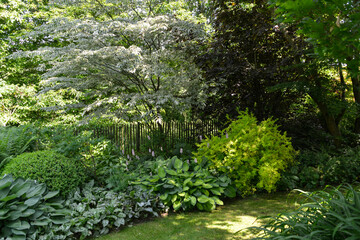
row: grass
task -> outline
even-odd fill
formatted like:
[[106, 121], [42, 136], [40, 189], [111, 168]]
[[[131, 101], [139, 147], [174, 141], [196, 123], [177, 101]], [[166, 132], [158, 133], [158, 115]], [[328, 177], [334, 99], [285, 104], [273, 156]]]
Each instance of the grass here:
[[117, 232], [98, 238], [96, 240], [185, 240], [230, 240], [251, 239], [257, 235], [255, 230], [247, 230], [246, 228], [253, 226], [260, 226], [264, 221], [256, 218], [266, 216], [273, 216], [279, 213], [293, 210], [300, 205], [298, 203], [299, 198], [298, 194], [275, 193], [273, 194], [262, 194], [244, 199], [237, 199], [226, 202], [225, 205], [211, 212], [196, 212], [173, 214], [146, 222], [137, 224], [132, 227], [126, 227]]

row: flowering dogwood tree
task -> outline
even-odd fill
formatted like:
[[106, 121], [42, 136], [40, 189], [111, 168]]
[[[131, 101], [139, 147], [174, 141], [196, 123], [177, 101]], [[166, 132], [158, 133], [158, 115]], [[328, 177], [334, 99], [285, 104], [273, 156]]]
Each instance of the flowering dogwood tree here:
[[161, 116], [171, 110], [184, 111], [192, 105], [202, 105], [206, 96], [202, 93], [204, 88], [201, 82], [201, 73], [194, 63], [194, 56], [197, 50], [197, 43], [203, 40], [207, 35], [203, 24], [194, 17], [184, 18], [191, 15], [183, 9], [180, 14], [175, 10], [182, 1], [106, 1], [86, 2], [89, 13], [81, 14], [75, 10], [78, 3], [74, 1], [68, 6], [69, 16], [64, 13], [64, 17], [56, 18], [21, 37], [25, 39], [33, 39], [44, 38], [62, 43], [55, 46], [44, 45], [33, 51], [18, 51], [11, 57], [32, 57], [39, 56], [47, 63], [42, 66], [45, 73], [42, 77], [44, 86], [42, 92], [59, 89], [75, 89], [83, 94], [84, 100], [81, 104], [72, 105], [67, 107], [82, 107], [85, 114], [116, 115], [122, 117], [131, 115], [145, 117]]

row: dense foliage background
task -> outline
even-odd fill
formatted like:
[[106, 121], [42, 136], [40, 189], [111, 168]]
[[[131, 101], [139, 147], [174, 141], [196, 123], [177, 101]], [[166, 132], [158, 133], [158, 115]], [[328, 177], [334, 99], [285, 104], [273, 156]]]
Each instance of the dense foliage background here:
[[[31, 239], [52, 239], [55, 235], [62, 239], [76, 239], [105, 234], [112, 228], [117, 228], [141, 217], [156, 216], [163, 211], [214, 210], [226, 197], [244, 196], [263, 191], [288, 190], [299, 188], [313, 189], [330, 184], [353, 183], [359, 180], [360, 166], [359, 136], [360, 132], [360, 1], [354, 0], [154, 0], [2, 0], [0, 6], [0, 200], [1, 236]], [[148, 141], [136, 149], [116, 144], [116, 124], [123, 124], [129, 134], [137, 121], [149, 127], [147, 132], [128, 137], [134, 143], [139, 136]], [[206, 119], [212, 121], [222, 130], [210, 137], [201, 133], [215, 126], [203, 125]], [[353, 196], [346, 199], [347, 204], [359, 198], [355, 189], [349, 188]], [[280, 231], [283, 222], [278, 218], [271, 223]], [[12, 204], [22, 206], [19, 211], [13, 211]], [[165, 139], [171, 139], [172, 145], [165, 146]], [[37, 212], [43, 206], [47, 206], [47, 212]], [[321, 199], [332, 199], [326, 193]], [[152, 123], [157, 125], [156, 131], [151, 129]], [[52, 218], [53, 212], [58, 212], [58, 217]], [[114, 208], [104, 207], [112, 203]], [[183, 128], [186, 134], [179, 133]]]

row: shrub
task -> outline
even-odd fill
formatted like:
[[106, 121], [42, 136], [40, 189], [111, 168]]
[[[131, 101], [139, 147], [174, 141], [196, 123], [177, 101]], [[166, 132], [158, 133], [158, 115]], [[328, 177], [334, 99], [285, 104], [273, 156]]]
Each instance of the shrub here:
[[94, 181], [90, 181], [82, 189], [78, 189], [70, 194], [64, 205], [68, 207], [72, 211], [71, 216], [71, 221], [56, 228], [48, 235], [49, 239], [85, 239], [86, 237], [103, 235], [108, 233], [112, 229], [127, 225], [135, 219], [158, 216], [158, 213], [165, 209], [164, 205], [159, 201], [158, 197], [151, 192], [136, 188], [130, 187], [122, 193], [118, 193], [99, 187], [94, 187]]
[[14, 179], [11, 175], [6, 175], [0, 179], [0, 239], [41, 239], [41, 236], [47, 233], [54, 226], [67, 222], [66, 216], [67, 212], [63, 207], [62, 203], [63, 201], [55, 197], [59, 192], [49, 192], [44, 184], [39, 184], [32, 180], [19, 178]]
[[83, 166], [79, 163], [53, 151], [47, 150], [45, 151], [40, 151], [22, 154], [11, 160], [5, 167], [3, 173], [10, 173], [17, 177], [29, 178], [46, 184], [50, 190], [60, 190], [61, 194], [64, 196], [72, 190], [82, 184], [86, 179], [86, 172]]
[[360, 239], [360, 192], [355, 190], [350, 185], [343, 189], [332, 189], [329, 191], [320, 191], [313, 193], [305, 193], [311, 202], [302, 205], [297, 211], [290, 213], [285, 213], [272, 218], [270, 222], [262, 227], [263, 232], [263, 236], [257, 239], [311, 239], [315, 240], [332, 239], [336, 240], [351, 239]]
[[293, 162], [296, 152], [292, 146], [289, 138], [278, 130], [274, 120], [269, 119], [257, 124], [256, 118], [246, 112], [240, 112], [237, 120], [233, 121], [228, 127], [221, 132], [220, 136], [215, 136], [208, 138], [198, 145], [198, 150], [193, 156], [200, 161], [207, 159], [212, 163], [210, 167], [220, 172], [226, 173], [234, 182], [236, 186], [240, 191], [242, 195], [252, 194], [256, 189], [264, 189], [270, 192], [276, 188], [276, 184], [280, 177], [280, 172], [287, 168], [289, 164]]
[[360, 170], [360, 147], [350, 148], [331, 150], [333, 149], [323, 149], [320, 151], [311, 151], [309, 150], [301, 152], [295, 164], [284, 173], [280, 182], [280, 187], [287, 189], [302, 188], [309, 189], [324, 186], [328, 184], [352, 183], [359, 180]]
[[171, 207], [175, 210], [181, 209], [185, 211], [195, 207], [200, 210], [209, 211], [215, 209], [217, 205], [223, 205], [223, 202], [219, 198], [225, 195], [232, 197], [236, 197], [236, 191], [230, 185], [231, 181], [228, 177], [224, 176], [217, 178], [211, 175], [209, 171], [197, 164], [192, 167], [190, 166], [190, 162], [183, 161], [174, 156], [173, 158], [165, 161], [159, 159], [151, 167], [150, 175], [145, 176], [139, 181], [133, 184], [138, 184], [157, 193], [161, 194], [160, 198], [167, 206]]

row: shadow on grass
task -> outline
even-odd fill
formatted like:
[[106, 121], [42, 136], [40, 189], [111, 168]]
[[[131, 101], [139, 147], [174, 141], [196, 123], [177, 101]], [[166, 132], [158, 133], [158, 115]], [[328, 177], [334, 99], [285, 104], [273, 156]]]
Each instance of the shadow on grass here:
[[262, 194], [242, 199], [236, 199], [225, 202], [225, 206], [222, 206], [210, 213], [206, 212], [196, 212], [172, 214], [166, 217], [158, 218], [153, 221], [138, 224], [132, 227], [127, 227], [118, 232], [98, 238], [102, 240], [141, 240], [196, 240], [211, 240], [250, 239], [257, 236], [257, 232], [255, 229], [249, 230], [248, 227], [262, 225], [265, 220], [256, 218], [266, 216], [273, 216], [282, 212], [291, 211], [298, 207], [298, 194], [277, 193], [272, 194]]

